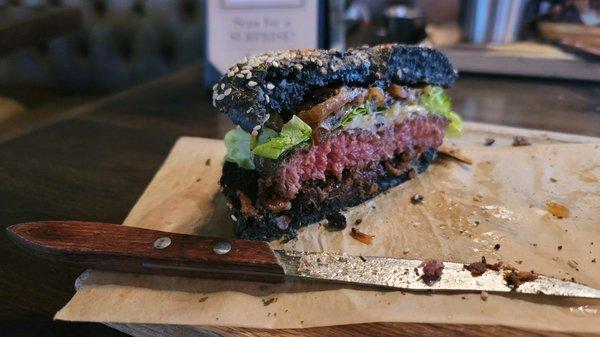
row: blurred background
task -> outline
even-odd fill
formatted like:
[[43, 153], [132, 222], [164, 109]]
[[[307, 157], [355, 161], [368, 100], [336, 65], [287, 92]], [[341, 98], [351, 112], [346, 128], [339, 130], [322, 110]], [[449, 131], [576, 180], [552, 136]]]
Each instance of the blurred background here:
[[231, 63], [247, 55], [265, 50], [295, 48], [344, 48], [366, 44], [393, 42], [428, 45], [443, 49], [462, 74], [482, 74], [569, 81], [585, 81], [595, 87], [600, 79], [600, 0], [384, 0], [153, 0], [0, 0], [0, 137], [13, 129], [48, 119], [75, 106], [190, 66], [200, 65], [203, 84], [207, 89]]

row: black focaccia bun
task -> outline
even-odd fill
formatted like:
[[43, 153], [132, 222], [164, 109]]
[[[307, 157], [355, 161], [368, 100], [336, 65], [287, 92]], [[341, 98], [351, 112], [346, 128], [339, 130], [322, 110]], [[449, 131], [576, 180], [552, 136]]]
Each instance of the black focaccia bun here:
[[262, 126], [272, 115], [280, 115], [284, 121], [289, 120], [295, 109], [315, 87], [339, 87], [344, 85], [366, 87], [374, 86], [386, 87], [391, 83], [414, 86], [426, 84], [448, 88], [457, 78], [456, 72], [444, 54], [432, 48], [389, 44], [380, 46], [351, 49], [346, 51], [326, 50], [292, 50], [259, 54], [235, 65], [227, 72], [213, 88], [213, 105], [219, 110], [226, 113], [234, 123], [249, 132], [258, 125]]
[[[220, 183], [235, 223], [237, 236], [244, 239], [267, 240], [283, 237], [294, 238], [297, 228], [328, 218], [338, 227], [343, 227], [343, 217], [338, 213], [345, 208], [357, 205], [423, 172], [435, 158], [450, 120], [445, 115], [431, 112], [419, 100], [432, 87], [448, 88], [456, 80], [457, 74], [444, 54], [431, 48], [390, 44], [339, 51], [331, 50], [293, 50], [260, 54], [235, 64], [213, 88], [213, 105], [229, 116], [233, 122], [257, 139], [268, 128], [281, 133], [282, 126], [294, 117], [311, 127], [311, 138], [287, 150], [274, 159], [253, 155], [251, 169], [239, 167], [237, 162], [225, 161]], [[346, 120], [347, 114], [357, 108], [366, 109], [356, 117]]]

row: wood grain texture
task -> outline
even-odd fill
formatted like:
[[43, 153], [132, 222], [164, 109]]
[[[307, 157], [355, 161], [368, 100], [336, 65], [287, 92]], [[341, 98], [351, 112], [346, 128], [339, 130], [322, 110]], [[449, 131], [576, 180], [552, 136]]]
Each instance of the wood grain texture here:
[[[137, 273], [163, 274], [167, 275], [249, 280], [263, 282], [274, 282], [283, 281], [284, 271], [273, 251], [266, 242], [201, 237], [112, 224], [76, 221], [40, 221], [19, 224], [8, 227], [8, 231], [12, 238], [26, 248], [44, 256], [79, 264], [91, 268]], [[216, 254], [213, 249], [216, 243], [229, 243], [231, 250], [223, 254]], [[153, 246], [157, 239], [170, 239], [168, 246], [158, 249]]]
[[[77, 219], [121, 223], [156, 172], [175, 141], [182, 135], [220, 138], [232, 125], [225, 115], [216, 113], [210, 104], [210, 94], [202, 89], [200, 67], [193, 67], [153, 82], [65, 112], [50, 119], [46, 119], [0, 142], [0, 224], [4, 227], [26, 221], [57, 219]], [[596, 112], [600, 87], [586, 83], [462, 75], [454, 87], [449, 90], [455, 108], [466, 120], [599, 136], [600, 115]], [[127, 336], [100, 324], [69, 323], [51, 320], [53, 316], [74, 294], [73, 281], [85, 269], [43, 259], [28, 253], [9, 241], [4, 230], [0, 230], [0, 290], [0, 328], [6, 336]]]
[[277, 330], [219, 327], [205, 327], [170, 325], [134, 324], [108, 324], [116, 329], [135, 337], [162, 336], [168, 337], [185, 336], [210, 337], [227, 337], [231, 336], [244, 337], [307, 337], [312, 336], [316, 337], [339, 336], [351, 337], [366, 336], [386, 336], [409, 337], [419, 336], [438, 337], [463, 337], [467, 336], [478, 337], [585, 337], [597, 336], [593, 334], [564, 333], [518, 329], [501, 326], [429, 324], [405, 323], [367, 323], [369, 324], [335, 326], [303, 329], [281, 329]]

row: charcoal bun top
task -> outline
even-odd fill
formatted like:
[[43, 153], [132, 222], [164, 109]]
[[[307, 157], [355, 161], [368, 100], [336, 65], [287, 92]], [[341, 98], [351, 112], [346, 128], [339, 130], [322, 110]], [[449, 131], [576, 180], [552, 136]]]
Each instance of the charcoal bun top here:
[[213, 87], [213, 105], [220, 111], [226, 113], [234, 123], [249, 132], [258, 126], [262, 126], [273, 114], [280, 115], [284, 122], [290, 119], [295, 108], [313, 89], [321, 87], [358, 86], [365, 87], [376, 85], [380, 87], [386, 87], [391, 83], [402, 85], [431, 85], [447, 87], [454, 83], [458, 74], [443, 53], [431, 48], [393, 44], [370, 47], [361, 47], [345, 51], [327, 50], [291, 50], [265, 53], [252, 56], [233, 65]]

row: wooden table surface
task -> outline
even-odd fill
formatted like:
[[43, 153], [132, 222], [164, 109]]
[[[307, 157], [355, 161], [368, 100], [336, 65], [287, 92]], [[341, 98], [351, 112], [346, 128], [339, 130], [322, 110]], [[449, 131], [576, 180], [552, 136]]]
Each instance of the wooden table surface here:
[[[202, 88], [200, 67], [194, 67], [67, 112], [47, 125], [0, 143], [0, 225], [4, 227], [14, 223], [36, 220], [71, 219], [120, 223], [161, 164], [176, 139], [183, 135], [219, 138], [232, 126], [226, 117], [216, 113], [210, 105], [207, 91]], [[454, 99], [455, 109], [468, 120], [507, 125], [600, 136], [600, 85], [591, 83], [559, 82], [504, 78], [463, 76], [450, 92]], [[52, 322], [51, 317], [74, 293], [73, 282], [83, 269], [47, 262], [25, 252], [8, 241], [5, 232], [0, 232], [0, 331], [7, 336], [125, 336], [118, 332], [99, 324]]]

